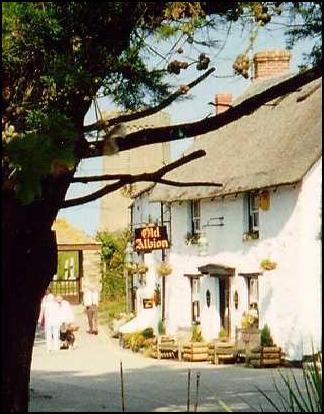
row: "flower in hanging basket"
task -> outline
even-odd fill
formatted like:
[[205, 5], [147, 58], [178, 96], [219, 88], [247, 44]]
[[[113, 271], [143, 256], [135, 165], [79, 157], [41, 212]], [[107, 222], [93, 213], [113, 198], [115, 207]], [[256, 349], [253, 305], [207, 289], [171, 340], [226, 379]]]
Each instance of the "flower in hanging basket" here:
[[261, 261], [260, 266], [262, 269], [267, 270], [273, 270], [277, 267], [277, 263], [272, 261], [269, 259], [265, 259]]
[[158, 274], [162, 276], [167, 276], [171, 274], [172, 272], [172, 268], [170, 264], [170, 263], [162, 261], [162, 262], [158, 264], [156, 269]]
[[139, 274], [143, 274], [147, 273], [148, 269], [148, 265], [147, 267], [144, 263], [139, 263], [137, 267], [137, 271]]

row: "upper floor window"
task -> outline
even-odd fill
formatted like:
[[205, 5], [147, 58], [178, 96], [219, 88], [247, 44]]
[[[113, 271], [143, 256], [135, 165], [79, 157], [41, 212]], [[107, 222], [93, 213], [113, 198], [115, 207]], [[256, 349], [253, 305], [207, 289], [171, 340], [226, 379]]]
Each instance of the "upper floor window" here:
[[191, 233], [192, 235], [196, 235], [200, 233], [201, 227], [201, 218], [200, 205], [200, 201], [198, 200], [192, 200], [190, 204], [190, 209], [191, 229]]
[[252, 238], [259, 238], [259, 198], [258, 194], [254, 193], [247, 193], [244, 198], [244, 214], [245, 232], [256, 235]]

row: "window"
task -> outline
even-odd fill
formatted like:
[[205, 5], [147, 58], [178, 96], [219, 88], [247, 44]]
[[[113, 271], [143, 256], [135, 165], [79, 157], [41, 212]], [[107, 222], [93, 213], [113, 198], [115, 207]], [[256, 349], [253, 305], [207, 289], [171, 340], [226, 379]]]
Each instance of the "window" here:
[[200, 279], [198, 278], [192, 278], [191, 281], [191, 292], [192, 312], [192, 323], [199, 324], [200, 322]]
[[200, 228], [201, 230], [200, 223], [200, 201], [198, 200], [192, 200], [190, 204], [190, 208], [191, 228], [191, 233], [192, 235], [196, 235], [200, 233]]
[[248, 302], [249, 306], [253, 303], [259, 304], [258, 303], [259, 293], [258, 278], [254, 277], [250, 277], [247, 279], [248, 283]]
[[245, 232], [248, 233], [253, 234], [257, 237], [252, 238], [259, 238], [259, 198], [258, 194], [254, 193], [247, 193], [244, 198], [244, 214]]

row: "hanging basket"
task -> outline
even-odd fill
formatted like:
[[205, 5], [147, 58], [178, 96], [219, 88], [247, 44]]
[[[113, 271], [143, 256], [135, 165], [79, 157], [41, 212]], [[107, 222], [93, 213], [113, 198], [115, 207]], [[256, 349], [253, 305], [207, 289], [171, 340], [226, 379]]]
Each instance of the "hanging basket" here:
[[277, 267], [277, 263], [272, 261], [269, 259], [264, 259], [266, 260], [262, 260], [261, 264], [260, 262], [260, 267], [264, 270], [269, 270], [267, 271], [273, 270]]
[[158, 264], [156, 269], [158, 274], [161, 276], [167, 276], [171, 274], [173, 270], [170, 264], [171, 263], [166, 262], [162, 262]]

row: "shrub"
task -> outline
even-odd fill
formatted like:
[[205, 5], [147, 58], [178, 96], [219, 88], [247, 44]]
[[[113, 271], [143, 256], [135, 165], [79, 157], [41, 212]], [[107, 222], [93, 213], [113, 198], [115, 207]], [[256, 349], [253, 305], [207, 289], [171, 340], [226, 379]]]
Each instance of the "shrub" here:
[[271, 336], [270, 329], [267, 324], [265, 324], [261, 331], [261, 346], [273, 346], [273, 340]]
[[222, 326], [219, 332], [219, 338], [221, 341], [225, 341], [227, 338], [227, 334], [224, 328]]
[[145, 339], [152, 338], [154, 337], [154, 333], [153, 328], [149, 327], [150, 328], [147, 328], [142, 331], [142, 335]]
[[192, 332], [191, 341], [194, 342], [202, 342], [203, 340], [200, 326], [198, 325], [194, 325], [192, 328]]

